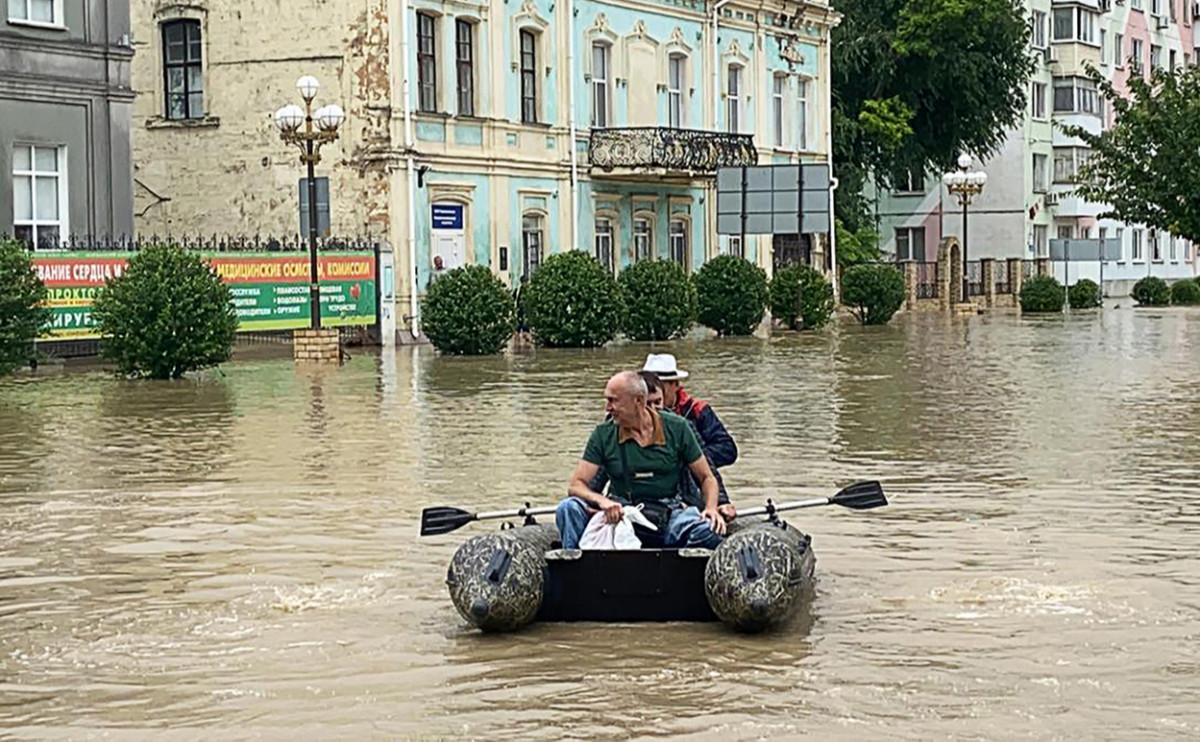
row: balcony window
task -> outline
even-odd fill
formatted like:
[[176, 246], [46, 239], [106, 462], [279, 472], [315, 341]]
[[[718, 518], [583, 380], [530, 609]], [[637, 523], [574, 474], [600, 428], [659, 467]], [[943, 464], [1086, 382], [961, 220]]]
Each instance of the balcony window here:
[[1098, 34], [1098, 14], [1093, 11], [1078, 7], [1068, 7], [1053, 9], [1053, 40], [1057, 42], [1079, 42], [1093, 45], [1097, 44]]
[[784, 101], [786, 78], [782, 75], [775, 75], [772, 79], [772, 115], [775, 147], [784, 147]]
[[684, 87], [686, 58], [679, 54], [674, 54], [669, 57], [668, 64], [668, 125], [673, 128], [681, 128], [684, 123], [683, 91]]
[[1046, 32], [1047, 18], [1047, 13], [1039, 10], [1032, 11], [1032, 44], [1034, 48], [1041, 49], [1047, 47], [1047, 36]]
[[1088, 148], [1078, 147], [1056, 147], [1054, 151], [1054, 182], [1065, 184], [1075, 183], [1078, 171], [1090, 161], [1091, 152]]
[[809, 149], [809, 81], [801, 78], [798, 82], [797, 99], [797, 133], [799, 138], [798, 149], [802, 151]]
[[1054, 113], [1082, 113], [1098, 115], [1100, 111], [1098, 94], [1094, 82], [1085, 78], [1056, 78], [1054, 82]]
[[741, 95], [740, 97], [742, 68], [740, 66], [730, 65], [727, 72], [727, 111], [726, 115], [727, 129], [730, 133], [740, 133]]
[[606, 44], [594, 43], [592, 47], [592, 80], [593, 102], [593, 126], [603, 128], [609, 126], [609, 105], [610, 47]]

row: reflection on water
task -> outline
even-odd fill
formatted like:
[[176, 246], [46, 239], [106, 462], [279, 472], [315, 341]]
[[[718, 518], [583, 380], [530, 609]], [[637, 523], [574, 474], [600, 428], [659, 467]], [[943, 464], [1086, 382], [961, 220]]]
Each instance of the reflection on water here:
[[688, 388], [710, 401], [738, 440], [742, 455], [724, 478], [742, 504], [827, 493], [857, 478], [884, 480], [893, 505], [875, 513], [806, 511], [793, 521], [813, 534], [820, 582], [796, 624], [770, 637], [739, 637], [712, 625], [625, 626], [541, 625], [514, 636], [485, 637], [467, 629], [450, 605], [442, 583], [452, 549], [472, 530], [418, 542], [419, 508], [438, 503], [488, 508], [556, 500], [601, 408], [600, 389], [612, 370], [641, 363], [649, 345], [586, 351], [536, 351], [488, 359], [441, 358], [427, 348], [402, 348], [383, 356], [362, 353], [341, 369], [297, 368], [287, 359], [246, 360], [202, 378], [166, 384], [122, 381], [94, 371], [0, 381], [0, 730], [14, 738], [138, 737], [377, 738], [618, 738], [664, 736], [705, 739], [928, 737], [1192, 739], [1200, 735], [1194, 702], [1200, 690], [1200, 564], [1194, 546], [1200, 533], [1200, 312], [1107, 310], [1097, 317], [909, 317], [882, 329], [842, 326], [821, 335], [662, 344], [693, 374]]

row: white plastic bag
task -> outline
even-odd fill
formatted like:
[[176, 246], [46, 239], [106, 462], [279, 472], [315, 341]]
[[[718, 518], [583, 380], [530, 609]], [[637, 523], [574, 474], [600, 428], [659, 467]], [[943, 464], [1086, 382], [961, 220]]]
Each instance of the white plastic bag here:
[[597, 513], [590, 519], [580, 540], [580, 548], [584, 550], [633, 550], [640, 549], [642, 545], [633, 528], [633, 522], [656, 532], [657, 528], [642, 515], [641, 506], [623, 506], [623, 518], [616, 525], [607, 522], [603, 511]]

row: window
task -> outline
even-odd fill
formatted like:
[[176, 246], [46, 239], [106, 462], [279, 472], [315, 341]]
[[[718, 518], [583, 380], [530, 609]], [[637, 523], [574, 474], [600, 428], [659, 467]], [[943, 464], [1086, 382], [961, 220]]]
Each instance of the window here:
[[1094, 11], [1078, 7], [1068, 7], [1053, 9], [1053, 24], [1052, 37], [1054, 41], [1075, 41], [1095, 45], [1097, 41], [1098, 14]]
[[[328, 237], [330, 233], [329, 182], [328, 177], [316, 177], [317, 225], [318, 234], [323, 237]], [[307, 239], [309, 232], [309, 194], [307, 178], [301, 178], [298, 183], [300, 214], [300, 235]]]
[[1118, 68], [1123, 68], [1125, 63], [1124, 46], [1124, 35], [1120, 33], [1116, 33], [1114, 37], [1113, 48], [1113, 65]]
[[437, 72], [436, 49], [436, 18], [426, 13], [417, 13], [417, 27], [418, 47], [417, 51], [418, 67], [418, 109], [424, 112], [435, 112], [437, 108]]
[[744, 245], [741, 235], [729, 236], [727, 241], [728, 253], [741, 258], [745, 257]]
[[1031, 97], [1032, 113], [1033, 118], [1042, 119], [1046, 119], [1046, 100], [1047, 86], [1045, 83], [1035, 82], [1032, 85]]
[[1139, 39], [1133, 39], [1131, 45], [1130, 64], [1134, 72], [1140, 73], [1143, 68], [1143, 41]]
[[1169, 254], [1169, 260], [1176, 263], [1178, 259], [1177, 240], [1172, 236], [1168, 235], [1166, 239], [1167, 239]]
[[1046, 28], [1047, 16], [1046, 12], [1038, 10], [1032, 12], [1032, 43], [1034, 48], [1042, 49], [1047, 46]]
[[61, 0], [8, 0], [8, 20], [13, 21], [21, 21], [29, 23], [62, 26], [62, 15]]
[[682, 128], [684, 119], [683, 114], [683, 96], [686, 58], [681, 55], [676, 54], [669, 56], [668, 65], [668, 125], [673, 128]]
[[1048, 255], [1048, 227], [1044, 225], [1035, 225], [1033, 228], [1033, 238], [1035, 253], [1036, 256], [1041, 257]]
[[1151, 260], [1154, 262], [1161, 262], [1162, 260], [1161, 239], [1157, 230], [1151, 230], [1149, 236], [1149, 241]]
[[520, 33], [520, 69], [521, 91], [521, 119], [523, 123], [538, 123], [536, 60], [536, 38], [533, 32], [523, 29]]
[[925, 249], [925, 229], [921, 227], [907, 227], [895, 229], [896, 247], [896, 261], [923, 261]]
[[1075, 12], [1075, 8], [1058, 8], [1053, 11], [1053, 39], [1056, 41], [1073, 40], [1074, 36], [1073, 29], [1073, 23]]
[[809, 118], [808, 112], [809, 100], [808, 89], [809, 91], [809, 81], [802, 79], [798, 81], [798, 113], [797, 130], [799, 138], [798, 147], [799, 150], [807, 150], [809, 146], [808, 136]]
[[784, 97], [786, 78], [781, 75], [775, 75], [773, 79], [772, 96], [772, 110], [774, 134], [774, 143], [776, 147], [784, 147]]
[[1046, 171], [1048, 157], [1044, 154], [1033, 154], [1032, 158], [1033, 180], [1033, 189], [1035, 193], [1045, 193], [1047, 190]]
[[634, 247], [634, 260], [638, 261], [653, 258], [653, 232], [651, 222], [648, 218], [636, 218], [634, 221], [633, 233]]
[[1107, 51], [1108, 47], [1108, 43], [1107, 39], [1108, 33], [1106, 29], [1100, 29], [1100, 61], [1102, 66], [1107, 66], [1108, 62], [1108, 55]]
[[1063, 77], [1054, 79], [1054, 112], [1059, 113], [1081, 113], [1100, 114], [1099, 99], [1094, 81], [1084, 78]]
[[1169, 52], [1169, 59], [1168, 70], [1172, 72], [1176, 71], [1177, 65], [1177, 54], [1176, 50], [1172, 49]]
[[727, 130], [731, 133], [740, 133], [740, 109], [741, 67], [732, 65], [728, 68], [727, 109]]
[[915, 194], [924, 192], [925, 181], [923, 167], [903, 167], [893, 174], [892, 181], [897, 193]]
[[66, 150], [62, 147], [16, 144], [13, 149], [13, 175], [14, 237], [38, 249], [52, 249], [58, 247], [67, 233]]
[[1118, 226], [1115, 233], [1115, 239], [1118, 244], [1120, 252], [1120, 257], [1119, 259], [1123, 261], [1125, 259], [1124, 246], [1124, 229]]
[[607, 44], [595, 43], [592, 46], [592, 59], [593, 127], [602, 128], [609, 126], [609, 59], [610, 49]]
[[686, 271], [689, 267], [688, 233], [686, 220], [672, 219], [669, 225], [669, 243], [670, 259], [682, 267]]
[[1081, 8], [1077, 8], [1077, 39], [1083, 43], [1092, 44], [1097, 44], [1097, 36], [1098, 14], [1085, 10]]
[[1138, 229], [1133, 229], [1131, 232], [1131, 259], [1134, 261], [1143, 261], [1142, 242], [1142, 230]]
[[1131, 8], [1138, 10], [1143, 10], [1143, 0], [1131, 0]]
[[1155, 16], [1163, 16], [1163, 0], [1151, 0], [1151, 14]]
[[525, 276], [531, 277], [538, 268], [542, 260], [542, 253], [544, 241], [543, 218], [539, 215], [534, 214], [523, 216], [522, 224], [523, 271]]
[[597, 260], [611, 272], [615, 269], [614, 262], [612, 220], [606, 217], [597, 217], [594, 225], [595, 239], [595, 252]]
[[1091, 156], [1091, 152], [1088, 148], [1076, 147], [1056, 147], [1054, 153], [1054, 183], [1073, 183], [1077, 181], [1076, 177], [1080, 168], [1087, 164]]
[[462, 116], [473, 116], [475, 112], [474, 89], [474, 23], [460, 19], [456, 21], [456, 61], [458, 92], [458, 114]]
[[1162, 50], [1161, 46], [1155, 45], [1151, 45], [1150, 50], [1150, 64], [1151, 70], [1157, 70], [1162, 68]]
[[203, 76], [201, 58], [201, 31], [200, 22], [196, 20], [177, 20], [162, 24], [163, 59], [165, 88], [165, 118], [172, 120], [198, 119], [203, 117]]
[[1073, 238], [1074, 232], [1073, 226], [1069, 225], [1059, 225], [1057, 228], [1057, 239], [1064, 239], [1068, 240]]

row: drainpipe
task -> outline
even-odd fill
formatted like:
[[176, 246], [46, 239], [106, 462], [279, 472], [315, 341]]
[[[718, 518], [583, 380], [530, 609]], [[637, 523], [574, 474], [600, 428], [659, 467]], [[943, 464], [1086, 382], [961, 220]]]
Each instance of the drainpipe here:
[[826, 51], [823, 62], [823, 70], [827, 93], [827, 120], [826, 135], [827, 157], [830, 173], [829, 212], [831, 220], [829, 238], [829, 256], [832, 273], [831, 283], [835, 301], [840, 299], [839, 273], [837, 262], [837, 246], [835, 204], [835, 192], [838, 187], [838, 180], [833, 175], [833, 143], [832, 130], [833, 126], [831, 62], [832, 50], [832, 28], [827, 27], [827, 38]]
[[566, 0], [567, 28], [567, 67], [569, 118], [569, 142], [571, 158], [570, 173], [571, 219], [571, 244], [573, 249], [579, 249], [578, 238], [579, 231], [578, 214], [578, 172], [575, 76], [574, 0]]
[[414, 150], [414, 138], [411, 105], [411, 65], [409, 47], [409, 0], [401, 0], [400, 5], [401, 18], [402, 90], [404, 121], [407, 181], [407, 233], [406, 237], [409, 267], [410, 293], [410, 329], [414, 339], [420, 336], [417, 269], [416, 264], [415, 223], [416, 172], [413, 154]]
[[720, 86], [719, 69], [720, 57], [717, 37], [718, 33], [719, 11], [732, 0], [718, 0], [713, 4], [711, 23], [712, 53], [712, 71], [711, 69], [713, 100], [713, 132], [719, 130]]

